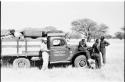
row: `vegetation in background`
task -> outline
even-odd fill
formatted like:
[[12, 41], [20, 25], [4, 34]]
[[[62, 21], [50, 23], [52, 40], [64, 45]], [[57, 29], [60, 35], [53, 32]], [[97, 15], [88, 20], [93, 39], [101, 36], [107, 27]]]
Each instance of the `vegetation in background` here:
[[76, 32], [68, 33], [70, 32], [66, 33], [66, 38], [73, 39], [81, 39], [82, 37], [80, 33]]
[[[66, 34], [66, 38], [74, 39], [78, 39], [83, 38], [83, 35], [87, 40], [88, 43], [89, 41], [90, 43], [91, 39], [101, 38], [99, 37], [103, 35], [108, 39], [112, 39], [110, 38], [117, 39], [124, 39], [125, 37], [124, 37], [125, 35], [124, 30], [125, 32], [125, 28], [124, 26], [122, 27], [120, 32], [117, 32], [113, 35], [115, 36], [113, 36], [109, 34], [107, 34], [108, 29], [109, 27], [107, 25], [103, 24], [96, 24], [98, 23], [90, 19], [86, 18], [85, 19], [81, 19], [77, 20], [71, 22], [72, 28], [71, 27], [72, 33], [67, 32]], [[45, 33], [52, 32], [56, 32], [60, 33], [64, 32], [62, 30], [58, 30], [56, 27], [52, 26], [47, 26], [43, 28], [33, 28], [31, 27], [25, 28], [22, 30], [21, 31], [27, 30], [31, 29], [29, 30], [38, 31], [44, 31]], [[3, 29], [5, 30], [1, 30], [1, 37], [5, 36], [10, 34], [10, 30], [14, 30], [12, 29], [5, 29], [7, 30]]]
[[115, 38], [120, 39], [125, 39], [125, 32], [124, 34], [125, 30], [125, 27], [123, 27], [122, 29], [121, 27], [121, 32], [116, 32], [115, 34]]
[[90, 42], [93, 37], [94, 39], [98, 38], [103, 35], [106, 35], [107, 30], [109, 27], [107, 25], [103, 24], [98, 25], [96, 22], [90, 19], [86, 18], [87, 19], [82, 19], [76, 20], [72, 22], [71, 23], [72, 27], [71, 30], [74, 31], [78, 32], [85, 36], [86, 36], [87, 40], [87, 42]]

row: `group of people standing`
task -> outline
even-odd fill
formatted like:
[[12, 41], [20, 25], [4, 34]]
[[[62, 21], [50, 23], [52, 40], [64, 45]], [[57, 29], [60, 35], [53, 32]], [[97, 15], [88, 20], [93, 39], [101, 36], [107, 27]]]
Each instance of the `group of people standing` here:
[[106, 63], [106, 48], [105, 47], [109, 45], [111, 45], [106, 41], [104, 36], [100, 36], [102, 37], [100, 39], [96, 39], [95, 42], [92, 47], [92, 53], [90, 54], [91, 53], [87, 50], [88, 48], [88, 47], [86, 43], [85, 39], [82, 39], [79, 43], [78, 50], [83, 51], [85, 51], [88, 57], [88, 62], [90, 63], [92, 59], [94, 59], [96, 64], [96, 68], [100, 69], [102, 64], [101, 63], [101, 56], [102, 58], [102, 62], [104, 66]]

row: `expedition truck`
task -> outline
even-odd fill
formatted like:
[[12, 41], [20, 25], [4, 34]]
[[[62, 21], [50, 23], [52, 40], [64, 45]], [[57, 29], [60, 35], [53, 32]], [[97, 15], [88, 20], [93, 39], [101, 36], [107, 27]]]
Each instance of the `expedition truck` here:
[[[27, 68], [31, 66], [31, 62], [39, 61], [40, 41], [41, 43], [42, 38], [33, 39], [25, 38], [23, 39], [5, 39], [1, 40], [2, 45], [1, 48], [2, 46], [1, 52], [2, 50], [1, 55], [1, 62], [5, 62], [5, 61], [12, 64], [14, 66], [12, 67], [21, 68]], [[49, 61], [50, 65], [52, 63], [63, 63], [61, 62], [67, 63], [71, 63], [73, 66], [78, 67], [87, 67], [87, 61], [88, 57], [85, 52], [81, 51], [78, 51], [78, 45], [71, 45], [67, 44], [66, 38], [65, 37], [65, 33], [48, 33], [46, 37], [47, 47], [49, 51], [48, 50], [49, 56]]]

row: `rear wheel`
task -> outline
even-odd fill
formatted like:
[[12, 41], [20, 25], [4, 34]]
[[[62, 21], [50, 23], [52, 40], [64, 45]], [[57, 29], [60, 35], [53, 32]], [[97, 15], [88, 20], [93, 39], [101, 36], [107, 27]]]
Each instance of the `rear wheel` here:
[[13, 63], [13, 67], [16, 68], [29, 68], [30, 66], [30, 61], [28, 59], [24, 58], [17, 58], [19, 59], [15, 59]]
[[79, 55], [81, 56], [77, 56], [74, 61], [74, 66], [77, 67], [87, 67], [87, 61], [85, 56], [83, 55]]

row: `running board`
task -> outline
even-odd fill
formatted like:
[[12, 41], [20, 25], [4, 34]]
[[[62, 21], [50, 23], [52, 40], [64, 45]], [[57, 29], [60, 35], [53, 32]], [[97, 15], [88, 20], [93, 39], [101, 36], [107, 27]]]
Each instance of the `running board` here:
[[50, 62], [50, 64], [53, 63], [70, 63], [72, 61], [57, 61], [53, 62]]

